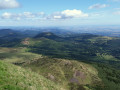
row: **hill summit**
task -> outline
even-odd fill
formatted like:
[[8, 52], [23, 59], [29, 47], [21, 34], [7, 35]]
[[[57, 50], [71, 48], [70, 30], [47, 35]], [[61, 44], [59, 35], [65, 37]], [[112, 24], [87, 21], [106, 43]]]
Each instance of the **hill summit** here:
[[53, 33], [49, 32], [44, 32], [42, 33], [41, 33], [35, 36], [34, 38], [40, 38], [44, 37], [45, 38], [52, 39], [61, 38]]

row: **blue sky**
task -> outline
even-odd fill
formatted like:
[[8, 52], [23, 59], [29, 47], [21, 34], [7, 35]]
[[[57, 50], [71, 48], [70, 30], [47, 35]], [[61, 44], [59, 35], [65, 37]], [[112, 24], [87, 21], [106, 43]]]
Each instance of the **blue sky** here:
[[0, 25], [3, 26], [73, 26], [90, 25], [119, 25], [120, 23], [120, 0], [0, 0]]

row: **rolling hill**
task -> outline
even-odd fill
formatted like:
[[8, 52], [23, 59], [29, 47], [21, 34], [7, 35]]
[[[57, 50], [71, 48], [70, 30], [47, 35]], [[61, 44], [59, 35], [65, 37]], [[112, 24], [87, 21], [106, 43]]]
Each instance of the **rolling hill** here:
[[[119, 38], [109, 37], [102, 36], [89, 34], [85, 34], [75, 35], [68, 37], [61, 37], [56, 35], [52, 33], [50, 33], [46, 32], [48, 33], [43, 33], [39, 34], [34, 38], [24, 39], [21, 46], [23, 46], [28, 47], [29, 51], [34, 53], [41, 54], [54, 57], [57, 58], [63, 58], [80, 60], [95, 61], [100, 61], [104, 60], [117, 61], [120, 59], [119, 56], [119, 43], [120, 39]], [[118, 53], [117, 55], [116, 52], [118, 52]]]
[[[4, 41], [8, 39], [9, 38], [2, 39], [0, 43], [0, 70], [1, 74], [0, 82], [1, 84], [0, 89], [5, 90], [3, 89], [14, 90], [24, 90], [22, 89], [31, 90], [61, 90], [114, 90], [119, 90], [120, 88], [120, 75], [119, 77], [120, 71], [120, 56], [119, 54], [120, 50], [119, 45], [120, 47], [120, 38], [102, 36], [90, 34], [78, 34], [70, 35], [65, 37], [58, 36], [53, 33], [49, 32], [45, 32], [39, 34], [34, 37], [33, 38], [29, 37], [22, 39], [17, 40], [13, 39], [10, 39], [13, 41]], [[36, 78], [31, 78], [31, 77], [35, 77]]]

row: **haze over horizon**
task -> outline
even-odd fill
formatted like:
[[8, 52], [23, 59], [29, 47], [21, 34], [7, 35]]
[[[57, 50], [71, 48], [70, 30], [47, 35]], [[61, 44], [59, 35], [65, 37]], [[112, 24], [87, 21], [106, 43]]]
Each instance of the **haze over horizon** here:
[[30, 2], [29, 2], [26, 0], [0, 0], [0, 26], [70, 26], [95, 25], [119, 25], [120, 23], [120, 8], [119, 3], [120, 5], [120, 0], [83, 0], [85, 1], [77, 0], [37, 0], [30, 0]]

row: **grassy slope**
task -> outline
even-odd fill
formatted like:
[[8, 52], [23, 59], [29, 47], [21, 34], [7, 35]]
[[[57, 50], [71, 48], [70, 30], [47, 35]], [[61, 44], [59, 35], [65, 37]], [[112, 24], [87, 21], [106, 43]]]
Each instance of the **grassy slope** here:
[[98, 36], [100, 37], [96, 37], [88, 39], [89, 40], [93, 43], [101, 41], [103, 43], [108, 42], [106, 41], [111, 40], [116, 39], [116, 38], [104, 36]]
[[[34, 62], [31, 63], [24, 66], [31, 69], [35, 72], [39, 73], [39, 74], [44, 76], [49, 79], [57, 83], [61, 83], [60, 84], [65, 86], [66, 87], [67, 85], [67, 88], [72, 88], [68, 86], [71, 84], [69, 83], [76, 83], [79, 87], [79, 85], [84, 87], [86, 87], [86, 85], [92, 85], [90, 86], [94, 85], [93, 86], [97, 84], [101, 81], [98, 76], [98, 73], [96, 69], [89, 65], [81, 62], [63, 59], [51, 59], [46, 57], [45, 59], [45, 57], [40, 59], [39, 59]], [[74, 85], [73, 87], [75, 87]], [[75, 90], [77, 90], [76, 88]]]
[[[106, 64], [107, 65], [102, 66], [102, 64], [99, 64], [95, 63], [95, 68], [87, 64], [81, 62], [75, 61], [71, 61], [64, 59], [54, 59], [42, 56], [42, 55], [32, 53], [28, 52], [26, 52], [27, 50], [27, 48], [0, 48], [0, 59], [3, 60], [4, 60], [4, 62], [17, 64], [18, 65], [23, 65], [26, 67], [31, 69], [35, 72], [36, 72], [41, 75], [55, 82], [56, 83], [60, 83], [62, 87], [67, 88], [69, 88], [69, 90], [84, 90], [83, 86], [86, 87], [92, 88], [92, 90], [118, 90], [120, 89], [119, 84], [120, 86], [120, 79], [119, 74], [120, 76], [120, 71], [115, 69], [113, 69]], [[97, 87], [92, 86], [93, 83], [97, 81], [99, 84], [98, 80], [99, 82], [98, 75], [102, 80], [102, 86], [104, 87], [95, 86]], [[13, 88], [16, 88], [19, 90], [18, 88], [20, 88], [22, 86], [18, 87], [14, 86], [16, 85], [12, 85], [12, 86], [8, 88], [12, 88], [14, 90]], [[82, 81], [81, 77], [83, 78], [84, 74], [88, 74], [87, 75], [86, 79], [84, 79]], [[106, 60], [112, 58], [114, 58], [108, 56]], [[72, 77], [72, 81], [76, 82], [74, 83], [70, 83]], [[1, 74], [0, 74], [0, 75], [5, 76]], [[93, 80], [97, 79], [96, 80], [96, 81]], [[0, 80], [0, 81], [4, 81], [2, 80]], [[75, 73], [77, 72], [78, 74]], [[11, 78], [10, 80], [12, 81]], [[76, 76], [77, 74], [77, 78]], [[8, 79], [7, 81], [9, 81]], [[102, 60], [102, 57], [101, 58]], [[118, 64], [119, 66], [119, 63]], [[83, 73], [80, 73], [81, 72]]]
[[31, 70], [26, 70], [22, 68], [11, 64], [5, 63], [2, 61], [0, 61], [0, 90], [61, 90], [59, 89], [63, 90], [65, 90], [60, 87], [61, 86], [58, 86], [54, 83], [51, 81], [47, 79], [42, 76], [30, 71]]
[[32, 61], [34, 59], [40, 58], [43, 56], [41, 55], [32, 53], [28, 52], [27, 53], [27, 48], [0, 48], [0, 60], [4, 60], [6, 62], [13, 63], [17, 63], [21, 64], [19, 63], [23, 64], [23, 63]]
[[[94, 84], [94, 82], [98, 82], [101, 80], [98, 77], [98, 73], [96, 69], [89, 65], [81, 62], [75, 61], [71, 61], [63, 59], [54, 59], [46, 57], [41, 55], [28, 52], [25, 51], [28, 49], [24, 48], [0, 48], [0, 57], [4, 62], [18, 64], [16, 65], [21, 65], [28, 68], [32, 69], [33, 71], [38, 73], [43, 76], [59, 84], [59, 83], [64, 87], [68, 89], [69, 88], [71, 88], [68, 86], [71, 86], [72, 82], [76, 83], [78, 88], [83, 88], [81, 87], [83, 86], [90, 85]], [[76, 85], [72, 85], [73, 88]], [[81, 86], [79, 85], [83, 85]], [[77, 90], [76, 88], [75, 90]]]

